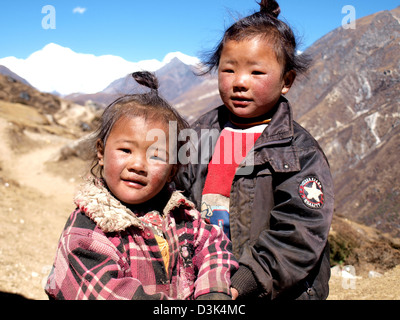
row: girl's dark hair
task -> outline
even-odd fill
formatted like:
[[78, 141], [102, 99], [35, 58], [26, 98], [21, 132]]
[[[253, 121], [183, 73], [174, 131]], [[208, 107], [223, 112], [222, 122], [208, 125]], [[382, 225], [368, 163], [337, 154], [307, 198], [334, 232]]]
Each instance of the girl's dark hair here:
[[206, 67], [204, 75], [218, 68], [222, 51], [226, 42], [231, 40], [240, 41], [254, 38], [255, 37], [263, 37], [272, 43], [278, 60], [284, 67], [283, 74], [292, 70], [298, 73], [304, 73], [308, 68], [312, 59], [305, 54], [297, 55], [297, 43], [293, 32], [289, 26], [284, 22], [278, 19], [280, 12], [280, 8], [278, 4], [275, 0], [262, 0], [260, 4], [260, 11], [239, 20], [226, 30], [222, 39], [214, 51], [205, 59], [204, 63]]
[[[102, 168], [98, 166], [97, 147], [97, 143], [101, 143], [104, 150], [108, 137], [115, 123], [120, 119], [124, 117], [141, 117], [148, 121], [161, 121], [168, 125], [170, 121], [175, 121], [177, 130], [175, 137], [178, 137], [181, 130], [189, 127], [187, 122], [181, 116], [165, 99], [161, 97], [158, 91], [159, 85], [156, 76], [152, 73], [145, 71], [132, 73], [132, 76], [136, 82], [150, 89], [149, 92], [138, 94], [127, 94], [117, 99], [106, 107], [101, 117], [99, 126], [90, 139], [92, 164], [90, 171], [95, 177], [102, 177]], [[177, 151], [185, 142], [177, 140]]]

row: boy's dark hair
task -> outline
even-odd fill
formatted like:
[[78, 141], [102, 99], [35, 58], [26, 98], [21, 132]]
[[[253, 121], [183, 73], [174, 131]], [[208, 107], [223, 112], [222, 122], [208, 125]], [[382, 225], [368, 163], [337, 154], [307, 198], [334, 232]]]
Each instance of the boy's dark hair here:
[[264, 0], [260, 3], [260, 11], [239, 20], [226, 30], [222, 39], [216, 48], [204, 62], [206, 66], [204, 75], [218, 68], [222, 51], [226, 42], [231, 40], [238, 41], [249, 39], [256, 37], [263, 37], [272, 43], [278, 60], [284, 67], [283, 74], [292, 70], [298, 73], [302, 73], [306, 71], [310, 65], [311, 59], [304, 54], [300, 55], [297, 54], [297, 43], [292, 30], [286, 23], [278, 19], [280, 12], [280, 8], [278, 4], [275, 0]]
[[[163, 121], [168, 127], [169, 121], [175, 121], [177, 130], [175, 137], [178, 137], [181, 130], [189, 127], [187, 121], [183, 119], [179, 113], [163, 98], [159, 94], [158, 90], [159, 86], [156, 76], [152, 73], [145, 71], [132, 73], [132, 76], [136, 82], [150, 89], [150, 91], [142, 94], [127, 94], [117, 99], [105, 108], [100, 120], [100, 124], [89, 142], [92, 149], [92, 163], [90, 171], [94, 176], [102, 175], [102, 168], [98, 166], [97, 149], [97, 143], [101, 143], [104, 150], [108, 137], [115, 123], [123, 117], [141, 117], [147, 121]], [[186, 142], [177, 140], [177, 150]]]

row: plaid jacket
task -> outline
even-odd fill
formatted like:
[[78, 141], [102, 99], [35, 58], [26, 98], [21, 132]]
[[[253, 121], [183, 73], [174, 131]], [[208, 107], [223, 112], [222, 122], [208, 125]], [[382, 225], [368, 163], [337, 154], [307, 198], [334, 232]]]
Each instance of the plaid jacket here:
[[231, 243], [220, 228], [205, 223], [192, 203], [180, 193], [175, 191], [164, 210], [163, 231], [169, 246], [169, 263], [167, 272], [159, 247], [152, 230], [141, 222], [131, 211], [112, 196], [104, 186], [93, 182], [86, 184], [78, 193], [74, 201], [78, 207], [71, 215], [60, 238], [53, 268], [48, 278], [45, 290], [50, 298], [63, 299], [195, 299], [201, 296], [215, 298], [227, 297], [230, 293], [230, 275], [239, 267], [231, 251]]

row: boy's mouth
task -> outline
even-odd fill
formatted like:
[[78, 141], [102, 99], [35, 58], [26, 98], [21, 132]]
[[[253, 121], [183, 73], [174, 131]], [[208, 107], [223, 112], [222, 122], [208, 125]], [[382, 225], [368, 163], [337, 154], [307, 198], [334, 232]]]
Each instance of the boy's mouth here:
[[232, 100], [243, 101], [250, 101], [251, 99], [247, 97], [243, 96], [232, 96], [231, 98]]
[[245, 106], [249, 104], [252, 100], [248, 98], [244, 97], [232, 97], [231, 100], [234, 105], [243, 106]]

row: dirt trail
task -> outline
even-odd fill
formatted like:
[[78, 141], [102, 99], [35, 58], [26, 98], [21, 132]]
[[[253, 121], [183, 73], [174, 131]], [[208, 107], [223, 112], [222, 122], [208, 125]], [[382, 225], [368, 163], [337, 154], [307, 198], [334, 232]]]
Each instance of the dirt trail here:
[[[18, 155], [14, 153], [9, 135], [10, 123], [0, 118], [0, 191], [2, 195], [0, 199], [0, 216], [2, 227], [0, 231], [0, 292], [17, 293], [32, 299], [46, 299], [42, 286], [51, 266], [54, 256], [58, 239], [67, 218], [74, 208], [72, 199], [76, 185], [79, 181], [79, 176], [72, 174], [69, 179], [65, 176], [57, 174], [57, 170], [48, 170], [52, 168], [58, 169], [56, 165], [47, 166], [46, 162], [53, 160], [60, 148], [67, 143], [68, 139], [48, 134], [28, 134], [32, 142], [32, 151]], [[72, 172], [81, 172], [76, 168], [68, 168]], [[64, 168], [60, 165], [60, 173]]]
[[[53, 161], [61, 147], [66, 144], [69, 140], [64, 138], [50, 135], [37, 135], [30, 133], [30, 138], [34, 141], [39, 141], [44, 142], [46, 146], [38, 149], [34, 149], [29, 153], [20, 155], [16, 158], [11, 150], [3, 145], [0, 149], [0, 161], [3, 163], [4, 171], [12, 172], [12, 178], [22, 186], [26, 186], [35, 189], [39, 192], [48, 195], [57, 185], [57, 192], [53, 193], [54, 200], [58, 203], [67, 201], [69, 195], [70, 196], [74, 189], [74, 185], [63, 177], [50, 173], [46, 168], [45, 163]], [[8, 141], [4, 139], [4, 124], [2, 130], [0, 129], [2, 141]]]
[[[0, 117], [0, 194], [0, 217], [1, 221], [0, 236], [0, 293], [19, 294], [31, 299], [48, 299], [43, 290], [43, 286], [53, 262], [58, 240], [67, 218], [74, 208], [73, 195], [84, 171], [85, 163], [77, 159], [73, 159], [63, 162], [53, 162], [58, 150], [71, 140], [60, 136], [40, 133], [26, 133], [32, 144], [30, 149], [25, 147], [23, 153], [15, 152], [9, 135], [10, 123]], [[392, 285], [400, 282], [400, 266], [389, 271], [379, 278], [370, 279], [365, 274], [350, 284], [337, 276], [331, 278], [329, 299], [400, 299], [400, 286]]]

